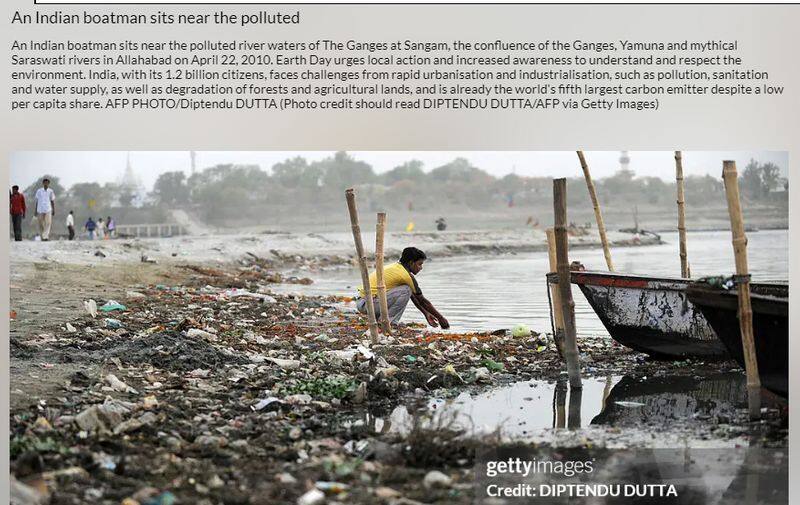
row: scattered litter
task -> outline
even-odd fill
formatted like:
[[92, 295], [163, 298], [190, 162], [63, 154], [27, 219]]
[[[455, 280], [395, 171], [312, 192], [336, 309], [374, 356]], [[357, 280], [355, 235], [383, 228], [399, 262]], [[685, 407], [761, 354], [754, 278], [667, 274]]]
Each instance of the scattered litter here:
[[120, 320], [111, 318], [107, 318], [103, 321], [105, 321], [105, 327], [111, 329], [118, 329], [123, 327], [122, 323]]
[[283, 472], [275, 476], [275, 479], [282, 484], [292, 485], [297, 483], [297, 479], [289, 473]]
[[213, 334], [207, 331], [195, 328], [191, 328], [186, 331], [187, 337], [194, 338], [202, 338], [211, 341], [216, 340], [216, 335]]
[[92, 318], [96, 318], [97, 314], [97, 305], [95, 301], [96, 300], [90, 299], [86, 301], [84, 301], [84, 306], [86, 310]]
[[281, 368], [287, 370], [294, 370], [300, 368], [301, 362], [298, 360], [287, 359], [275, 358], [266, 358], [266, 360], [271, 362], [277, 365]]
[[153, 395], [150, 395], [143, 398], [143, 408], [147, 410], [153, 409], [158, 407], [158, 402], [157, 398]]
[[246, 297], [258, 299], [265, 303], [276, 303], [277, 301], [274, 297], [261, 293], [255, 293], [244, 289], [232, 288], [223, 292], [221, 296], [228, 298]]
[[382, 486], [377, 488], [376, 488], [374, 492], [376, 496], [380, 499], [384, 500], [388, 500], [400, 497], [401, 493], [398, 491], [388, 487]]
[[128, 307], [114, 300], [108, 300], [105, 304], [100, 307], [99, 306], [99, 310], [106, 313], [114, 311], [126, 311]]
[[308, 491], [297, 499], [297, 505], [321, 505], [325, 500], [325, 493], [315, 488]]
[[367, 398], [367, 386], [366, 382], [361, 382], [354, 392], [352, 401], [356, 404], [363, 403]]
[[251, 407], [255, 411], [259, 411], [264, 409], [272, 405], [273, 409], [278, 406], [282, 403], [280, 399], [276, 397], [269, 397], [261, 400]]
[[113, 374], [108, 374], [105, 378], [106, 381], [113, 390], [122, 392], [126, 392], [135, 394], [139, 394], [135, 389], [129, 386], [119, 379]]
[[463, 383], [464, 381], [460, 374], [456, 371], [455, 367], [451, 364], [447, 364], [443, 369], [443, 372], [447, 375], [453, 376], [456, 377]]
[[322, 481], [318, 481], [314, 484], [316, 488], [326, 493], [331, 494], [339, 494], [345, 492], [349, 487], [345, 484], [337, 482]]
[[531, 329], [527, 325], [523, 324], [516, 324], [512, 329], [512, 337], [517, 338], [523, 338], [531, 336]]
[[636, 407], [642, 407], [646, 405], [643, 403], [631, 401], [617, 401], [614, 403], [623, 407], [633, 408]]
[[489, 370], [485, 367], [481, 367], [476, 369], [474, 373], [474, 377], [476, 382], [487, 382], [491, 381], [491, 374]]
[[429, 489], [444, 488], [449, 488], [452, 484], [452, 479], [447, 475], [439, 471], [434, 470], [427, 473], [423, 480], [423, 484], [425, 488]]
[[493, 372], [499, 372], [504, 370], [504, 364], [496, 362], [489, 358], [485, 358], [481, 364], [485, 366], [489, 370]]

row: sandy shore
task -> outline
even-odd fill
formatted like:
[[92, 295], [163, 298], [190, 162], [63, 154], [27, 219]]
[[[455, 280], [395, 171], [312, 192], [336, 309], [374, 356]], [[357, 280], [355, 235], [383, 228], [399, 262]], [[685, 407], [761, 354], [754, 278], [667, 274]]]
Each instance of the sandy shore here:
[[[312, 233], [302, 234], [277, 232], [261, 234], [243, 234], [104, 240], [52, 241], [48, 243], [29, 241], [11, 243], [11, 265], [35, 262], [49, 262], [82, 265], [123, 264], [141, 262], [143, 258], [161, 263], [175, 264], [185, 262], [225, 264], [252, 254], [274, 263], [276, 267], [288, 266], [304, 261], [320, 266], [351, 263], [354, 257], [352, 235], [345, 233]], [[503, 230], [481, 230], [466, 232], [387, 233], [385, 250], [387, 258], [398, 257], [403, 247], [412, 246], [420, 248], [433, 257], [445, 257], [463, 254], [542, 251], [547, 249], [546, 234], [540, 229], [507, 229]], [[651, 237], [618, 232], [608, 232], [609, 241], [616, 247], [653, 244], [658, 242]], [[584, 235], [570, 237], [571, 248], [600, 247], [599, 238], [590, 230]], [[361, 234], [368, 252], [374, 248], [374, 232]]]

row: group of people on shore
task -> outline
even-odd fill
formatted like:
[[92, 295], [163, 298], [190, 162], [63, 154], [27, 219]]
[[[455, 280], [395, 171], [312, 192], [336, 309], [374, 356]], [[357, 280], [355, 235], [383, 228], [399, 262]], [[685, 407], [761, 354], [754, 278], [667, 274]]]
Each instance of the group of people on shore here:
[[[42, 187], [38, 188], [35, 194], [34, 201], [35, 215], [38, 227], [38, 236], [41, 241], [49, 241], [53, 219], [55, 215], [55, 194], [50, 185], [50, 180], [46, 178], [42, 180]], [[10, 212], [15, 241], [22, 241], [22, 226], [27, 214], [27, 208], [24, 195], [20, 192], [18, 185], [13, 185], [10, 194]], [[107, 239], [116, 237], [116, 223], [109, 215], [105, 221], [101, 217], [96, 221], [90, 216], [84, 225], [87, 238], [91, 240], [98, 239]], [[66, 218], [65, 225], [68, 230], [68, 240], [74, 240], [76, 235], [74, 211], [70, 210]]]

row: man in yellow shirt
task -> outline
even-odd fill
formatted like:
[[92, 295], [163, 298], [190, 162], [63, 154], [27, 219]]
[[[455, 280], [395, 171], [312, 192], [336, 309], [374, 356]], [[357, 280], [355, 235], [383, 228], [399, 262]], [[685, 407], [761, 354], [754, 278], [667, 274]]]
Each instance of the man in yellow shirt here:
[[[400, 261], [385, 268], [384, 273], [384, 281], [387, 293], [388, 316], [392, 324], [398, 323], [410, 299], [424, 316], [430, 326], [435, 327], [449, 328], [449, 323], [423, 295], [415, 277], [422, 269], [424, 262], [427, 258], [424, 252], [414, 247], [407, 247], [402, 252]], [[369, 277], [370, 286], [377, 318], [380, 316], [380, 307], [377, 296], [377, 278], [376, 273], [372, 272]], [[366, 314], [366, 301], [363, 287], [359, 287], [359, 296], [356, 303], [359, 312]]]

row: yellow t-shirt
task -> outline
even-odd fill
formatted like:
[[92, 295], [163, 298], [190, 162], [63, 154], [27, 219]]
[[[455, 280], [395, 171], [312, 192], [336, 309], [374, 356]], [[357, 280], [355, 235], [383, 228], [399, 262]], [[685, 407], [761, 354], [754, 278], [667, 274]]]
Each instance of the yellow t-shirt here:
[[[406, 285], [410, 287], [413, 294], [420, 294], [421, 292], [414, 276], [400, 263], [395, 263], [384, 268], [384, 281], [387, 291], [397, 286]], [[373, 271], [369, 277], [370, 288], [373, 296], [377, 296], [377, 273]], [[362, 285], [358, 290], [360, 296], [364, 298], [364, 290]]]

